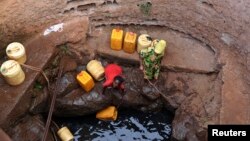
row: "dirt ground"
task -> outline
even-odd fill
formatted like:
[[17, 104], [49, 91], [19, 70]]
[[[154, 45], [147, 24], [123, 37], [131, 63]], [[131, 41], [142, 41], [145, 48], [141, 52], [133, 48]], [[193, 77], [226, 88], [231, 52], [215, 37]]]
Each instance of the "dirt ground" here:
[[[48, 0], [43, 0], [35, 2], [31, 0], [0, 0], [0, 46], [1, 54], [4, 54], [4, 50], [7, 44], [14, 41], [18, 41], [29, 45], [31, 49], [46, 46], [57, 46], [66, 43], [78, 59], [83, 59], [83, 56], [89, 56], [89, 58], [84, 60], [82, 64], [95, 57], [95, 53], [103, 57], [114, 59], [119, 58], [119, 63], [127, 62], [133, 65], [138, 65], [138, 58], [137, 54], [129, 55], [122, 52], [117, 53], [106, 49], [111, 28], [116, 27], [120, 27], [126, 30], [132, 30], [138, 33], [148, 33], [155, 37], [165, 38], [169, 43], [167, 54], [162, 65], [163, 67], [164, 89], [169, 99], [164, 105], [175, 110], [175, 118], [173, 122], [173, 138], [179, 140], [204, 140], [206, 135], [206, 125], [211, 123], [230, 124], [250, 124], [250, 98], [249, 94], [250, 86], [250, 76], [248, 75], [250, 70], [250, 44], [248, 38], [250, 34], [249, 22], [250, 4], [249, 0], [182, 0], [178, 1], [172, 0], [156, 0], [152, 1], [140, 0], [129, 0], [125, 1], [119, 0], [54, 0], [53, 2]], [[11, 114], [12, 109], [21, 113], [27, 112], [29, 105], [24, 108], [15, 108], [18, 104], [21, 105], [18, 101], [25, 101], [30, 100], [30, 97], [25, 99], [22, 98], [25, 93], [35, 81], [33, 78], [27, 86], [23, 86], [23, 95], [16, 97], [17, 93], [13, 92], [8, 96], [9, 91], [7, 87], [2, 87], [1, 98], [14, 101], [13, 107], [8, 110], [7, 106], [1, 102], [0, 106], [6, 115], [1, 120], [1, 127], [7, 128], [5, 122], [9, 112], [12, 118], [22, 114]], [[44, 32], [49, 26], [65, 22], [63, 33], [52, 33], [51, 35], [44, 37]], [[47, 57], [41, 54], [41, 58], [46, 58], [38, 67], [45, 67], [52, 56], [54, 50], [48, 50]], [[37, 64], [37, 61], [30, 61], [31, 64]], [[5, 82], [0, 81], [1, 87]], [[42, 52], [40, 48], [35, 51]], [[34, 44], [35, 41], [40, 43]], [[81, 18], [85, 18], [82, 22]]]

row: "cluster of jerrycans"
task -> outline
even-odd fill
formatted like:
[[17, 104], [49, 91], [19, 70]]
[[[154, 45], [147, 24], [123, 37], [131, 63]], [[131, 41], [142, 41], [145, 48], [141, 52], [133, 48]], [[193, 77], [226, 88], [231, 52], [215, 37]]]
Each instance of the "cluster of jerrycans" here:
[[23, 83], [25, 79], [25, 74], [21, 67], [21, 64], [24, 64], [26, 61], [27, 60], [25, 48], [22, 44], [17, 42], [12, 42], [14, 43], [9, 44], [6, 49], [6, 54], [8, 58], [8, 60], [4, 62], [1, 66], [0, 70], [2, 75], [7, 83], [10, 85], [15, 86], [19, 85]]
[[105, 74], [104, 68], [101, 63], [102, 62], [100, 62], [96, 60], [91, 60], [87, 65], [87, 71], [81, 71], [77, 76], [77, 78], [76, 76], [78, 82], [85, 91], [88, 92], [92, 90], [94, 88], [95, 84], [94, 79], [97, 81], [100, 81], [104, 79], [104, 72]]
[[[121, 29], [116, 28], [112, 30], [112, 31], [110, 39], [110, 49], [118, 51], [123, 50], [124, 52], [132, 54], [137, 48], [137, 52], [140, 53], [141, 51], [142, 50], [147, 48], [151, 46], [153, 42], [151, 37], [150, 36], [146, 34], [142, 34], [137, 38], [137, 34], [133, 32], [126, 32], [124, 37], [124, 31]], [[87, 92], [91, 91], [94, 87], [95, 85], [95, 81], [100, 81], [104, 79], [105, 71], [105, 70], [100, 61], [95, 60], [91, 60], [87, 65], [87, 71], [83, 71], [78, 74], [77, 76], [77, 80], [84, 90]], [[103, 120], [116, 120], [117, 118], [117, 110], [115, 106], [110, 106], [103, 110], [102, 110], [96, 114], [96, 118]], [[160, 51], [156, 50], [154, 50], [160, 52], [164, 52], [164, 50], [166, 45], [164, 45], [164, 47], [159, 48], [161, 49]], [[156, 49], [160, 49], [157, 47], [156, 45]]]
[[142, 34], [138, 37], [138, 41], [137, 38], [137, 34], [132, 32], [126, 32], [126, 34], [124, 38], [123, 37], [123, 30], [119, 29], [114, 29], [112, 30], [111, 39], [111, 49], [115, 50], [119, 50], [123, 49], [124, 51], [125, 52], [130, 53], [134, 53], [137, 45], [137, 51], [139, 54], [140, 58], [142, 61], [140, 62], [143, 69], [144, 77], [146, 79], [150, 79], [148, 80], [154, 79], [158, 79], [159, 73], [160, 73], [161, 63], [162, 60], [167, 46], [167, 42], [164, 40], [155, 39], [151, 38], [148, 34]]
[[142, 34], [137, 38], [137, 34], [133, 32], [126, 32], [125, 37], [124, 36], [124, 31], [121, 29], [116, 29], [118, 28], [114, 29], [113, 28], [111, 35], [111, 49], [118, 51], [122, 50], [123, 48], [124, 52], [129, 53], [131, 54], [135, 52], [136, 48], [137, 50], [137, 51], [139, 54], [141, 50], [145, 48], [150, 47], [152, 43], [152, 38], [147, 34]]
[[[104, 68], [100, 62], [96, 60], [91, 60], [87, 65], [87, 71], [81, 71], [77, 76], [77, 80], [84, 90], [87, 92], [91, 91], [95, 84], [94, 80], [99, 81], [103, 80], [105, 71]], [[111, 35], [111, 40], [110, 45], [111, 49], [116, 50], [123, 50], [128, 53], [132, 53], [134, 52], [136, 48], [136, 44], [137, 34], [132, 32], [126, 32], [125, 38], [124, 36], [123, 38], [123, 33], [124, 31], [120, 29], [113, 29]]]
[[[87, 71], [81, 71], [77, 76], [77, 80], [78, 82], [85, 91], [88, 92], [92, 90], [95, 85], [94, 79], [96, 81], [100, 81], [104, 79], [104, 75], [105, 71], [103, 66], [102, 66], [101, 62], [100, 62], [96, 60], [91, 60], [87, 65]], [[103, 110], [102, 110], [96, 114], [96, 118], [103, 120], [116, 120], [117, 118], [117, 110], [115, 106], [110, 106]]]
[[[104, 75], [105, 71], [103, 66], [102, 65], [100, 61], [95, 60], [91, 60], [87, 65], [87, 71], [81, 71], [76, 77], [78, 82], [85, 91], [88, 92], [92, 90], [95, 85], [95, 81], [100, 81], [104, 79]], [[116, 120], [117, 118], [117, 110], [115, 106], [110, 106], [102, 110], [96, 114], [96, 118], [100, 119], [101, 120]]]
[[[101, 63], [102, 62], [100, 62], [96, 60], [91, 60], [87, 65], [87, 71], [81, 71], [76, 77], [78, 82], [85, 91], [87, 92], [91, 91], [94, 87], [95, 85], [95, 81], [100, 81], [104, 79], [105, 70]], [[119, 29], [114, 29], [112, 30], [111, 39], [111, 43], [110, 45], [111, 49], [115, 50], [119, 50], [123, 49], [124, 51], [128, 53], [132, 53], [135, 51], [136, 45], [137, 34], [136, 34], [132, 32], [127, 32], [124, 39], [123, 38], [123, 30]], [[100, 111], [96, 114], [96, 118], [100, 119], [101, 120], [116, 120], [118, 112], [115, 106], [110, 106]]]
[[116, 50], [118, 51], [123, 49], [125, 51], [123, 52], [130, 53], [134, 53], [136, 46], [136, 44], [137, 34], [132, 32], [126, 32], [124, 39], [123, 37], [123, 33], [124, 31], [120, 29], [114, 29], [112, 30], [111, 39], [111, 49]]

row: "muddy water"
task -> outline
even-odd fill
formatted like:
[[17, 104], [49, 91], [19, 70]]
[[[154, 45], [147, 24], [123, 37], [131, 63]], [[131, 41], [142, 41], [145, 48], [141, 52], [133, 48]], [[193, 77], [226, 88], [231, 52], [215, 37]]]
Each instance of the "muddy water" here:
[[171, 123], [173, 115], [167, 111], [164, 110], [160, 112], [156, 113], [145, 113], [138, 111], [129, 109], [131, 110], [120, 110], [118, 114], [118, 119], [115, 121], [102, 121], [95, 118], [95, 115], [90, 115], [85, 117], [69, 118], [61, 118], [56, 120], [60, 126], [67, 126], [71, 130], [74, 135], [76, 141], [90, 140], [93, 141], [135, 141], [135, 140], [139, 141], [143, 140], [144, 141], [162, 141], [162, 140], [166, 141], [170, 140], [171, 130]]

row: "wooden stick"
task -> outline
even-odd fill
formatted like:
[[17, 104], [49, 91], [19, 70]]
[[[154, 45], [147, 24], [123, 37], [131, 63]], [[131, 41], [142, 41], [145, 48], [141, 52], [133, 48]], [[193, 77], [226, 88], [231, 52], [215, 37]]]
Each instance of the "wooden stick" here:
[[59, 83], [59, 77], [60, 79], [63, 71], [63, 67], [61, 66], [60, 65], [59, 72], [57, 78], [56, 84], [55, 88], [52, 93], [52, 100], [50, 106], [49, 112], [46, 123], [44, 136], [43, 137], [42, 141], [46, 141], [49, 128], [51, 121], [51, 119], [52, 117], [55, 104], [57, 93], [58, 90], [57, 90]]
[[58, 131], [60, 129], [58, 125], [52, 120], [51, 121], [56, 127]]
[[156, 89], [162, 97], [166, 100], [168, 100], [168, 98], [154, 85], [156, 84], [153, 84], [148, 78], [147, 81], [148, 81], [150, 85], [154, 87], [154, 89]]

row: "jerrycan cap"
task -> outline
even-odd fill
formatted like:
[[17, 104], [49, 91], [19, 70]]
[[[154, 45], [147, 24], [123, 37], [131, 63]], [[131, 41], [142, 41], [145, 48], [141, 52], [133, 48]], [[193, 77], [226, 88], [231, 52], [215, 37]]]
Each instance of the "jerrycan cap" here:
[[8, 77], [16, 75], [19, 71], [20, 73], [21, 68], [18, 62], [17, 62], [13, 60], [7, 60], [9, 61], [5, 61], [2, 65], [0, 69], [3, 76], [10, 76]]
[[25, 50], [24, 46], [20, 43], [16, 42], [12, 42], [14, 43], [9, 44], [6, 49], [6, 54], [10, 57], [14, 58], [18, 58], [24, 55], [25, 54]]

